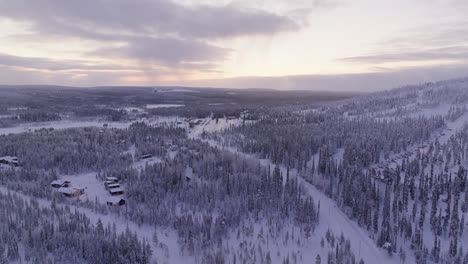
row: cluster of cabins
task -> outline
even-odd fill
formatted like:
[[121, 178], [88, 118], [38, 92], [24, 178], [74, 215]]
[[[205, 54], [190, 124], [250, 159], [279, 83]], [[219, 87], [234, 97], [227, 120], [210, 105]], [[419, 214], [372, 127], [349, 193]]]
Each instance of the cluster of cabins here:
[[[123, 194], [123, 190], [120, 185], [119, 183], [119, 179], [115, 177], [106, 177], [105, 186], [106, 188], [112, 196], [122, 195]], [[123, 198], [119, 197], [112, 197], [108, 199], [107, 200], [107, 205], [123, 205], [125, 204], [125, 200]]]
[[119, 180], [118, 178], [114, 177], [106, 177], [105, 186], [106, 188], [112, 196], [119, 195], [123, 194], [123, 190], [118, 182]]
[[[116, 205], [124, 205], [126, 201], [121, 197], [117, 196], [122, 194], [124, 192], [119, 183], [119, 179], [115, 177], [106, 177], [105, 186], [107, 190], [108, 190], [112, 197], [107, 198], [106, 204], [111, 206]], [[71, 182], [67, 180], [54, 180], [51, 184], [52, 187], [57, 189], [57, 192], [61, 193], [65, 196], [70, 198], [79, 196], [85, 193], [85, 189], [81, 187], [70, 187]]]
[[84, 188], [79, 187], [75, 187], [71, 188], [69, 186], [71, 182], [66, 180], [56, 180], [51, 183], [51, 185], [52, 187], [58, 189], [58, 192], [63, 194], [64, 196], [69, 197], [76, 197], [81, 195], [85, 193]]

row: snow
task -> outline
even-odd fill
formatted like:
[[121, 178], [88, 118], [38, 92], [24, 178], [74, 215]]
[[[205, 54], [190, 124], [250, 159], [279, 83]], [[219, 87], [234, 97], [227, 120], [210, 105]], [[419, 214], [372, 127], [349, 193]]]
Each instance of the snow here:
[[109, 192], [105, 189], [104, 183], [96, 178], [97, 172], [90, 172], [86, 173], [71, 175], [62, 175], [60, 180], [66, 180], [71, 182], [69, 187], [72, 188], [79, 187], [84, 188], [84, 193], [80, 196], [76, 198], [83, 201], [89, 200], [93, 202], [97, 200], [100, 204], [105, 204], [108, 199], [112, 197]]
[[183, 119], [176, 116], [158, 116], [150, 119], [146, 118], [142, 118], [130, 121], [118, 122], [110, 122], [103, 120], [65, 120], [49, 122], [41, 122], [23, 123], [17, 126], [0, 128], [0, 135], [15, 134], [27, 132], [32, 132], [35, 130], [52, 128], [57, 130], [64, 129], [72, 128], [89, 127], [103, 127], [106, 123], [108, 128], [114, 128], [121, 129], [128, 128], [132, 124], [136, 122], [143, 122], [149, 125], [156, 126], [175, 125], [177, 121]]
[[[351, 243], [351, 247], [357, 258], [361, 258], [367, 263], [379, 263], [384, 264], [389, 263], [398, 263], [397, 257], [391, 257], [382, 249], [378, 248], [375, 242], [369, 237], [369, 233], [361, 228], [338, 208], [335, 202], [302, 178], [297, 173], [294, 169], [290, 171], [290, 177], [297, 177], [300, 183], [308, 194], [313, 197], [314, 201], [320, 201], [320, 222], [315, 231], [315, 235], [319, 238], [324, 237], [329, 228], [336, 234], [344, 233]], [[213, 140], [203, 140], [212, 146], [226, 150], [251, 160], [258, 160], [262, 166], [269, 166], [274, 169], [275, 165], [268, 159], [259, 159], [254, 155], [241, 152], [232, 147], [226, 147], [222, 146], [217, 142]], [[280, 166], [283, 175], [286, 175], [286, 167]], [[412, 254], [407, 254], [408, 263], [411, 263]], [[316, 253], [311, 254], [315, 257]]]
[[[416, 144], [408, 148], [407, 151], [403, 151], [399, 153], [394, 153], [390, 155], [388, 159], [379, 163], [372, 165], [371, 168], [382, 170], [386, 167], [393, 169], [395, 169], [397, 165], [401, 166], [404, 158], [402, 156], [406, 153], [408, 154], [408, 158], [414, 158], [418, 151], [426, 152], [431, 144], [438, 140], [440, 144], [445, 144], [451, 136], [455, 134], [462, 129], [464, 125], [468, 123], [468, 113], [465, 113], [453, 122], [446, 121], [447, 125], [445, 129], [441, 131], [437, 131], [431, 135], [430, 139], [422, 144]], [[435, 115], [440, 114], [442, 115], [447, 113], [449, 106], [440, 106], [430, 110], [432, 111], [427, 110], [425, 114]]]
[[143, 109], [139, 107], [122, 107], [124, 108], [119, 108], [116, 110], [122, 110], [128, 112], [128, 113], [133, 112], [137, 112], [139, 113], [144, 112], [144, 109]]
[[132, 163], [131, 167], [137, 169], [142, 169], [147, 165], [151, 165], [157, 163], [161, 163], [162, 161], [163, 160], [159, 157], [153, 156], [153, 157], [146, 159], [138, 160]]
[[[188, 134], [190, 138], [195, 138], [201, 136], [204, 132], [206, 133], [224, 131], [222, 130], [228, 129], [232, 127], [242, 125], [242, 119], [238, 118], [234, 119], [222, 118], [218, 119], [218, 122], [215, 121], [217, 120], [210, 117], [207, 118], [203, 119], [196, 119], [202, 121], [200, 125], [197, 125], [189, 131], [189, 134]], [[246, 123], [251, 123], [254, 121], [246, 120]]]
[[188, 92], [195, 93], [199, 93], [200, 91], [190, 89], [178, 88], [155, 88], [155, 91], [163, 93], [183, 93]]
[[147, 104], [146, 107], [148, 109], [166, 108], [181, 107], [186, 106], [182, 104]]
[[[193, 263], [193, 259], [191, 257], [180, 254], [182, 251], [177, 241], [177, 234], [171, 229], [156, 229], [150, 225], [144, 224], [139, 225], [133, 222], [115, 214], [104, 214], [98, 213], [90, 209], [66, 204], [70, 207], [71, 211], [77, 210], [78, 212], [83, 213], [91, 220], [91, 223], [96, 224], [100, 218], [104, 226], [116, 224], [117, 233], [124, 233], [128, 227], [131, 232], [135, 233], [139, 239], [144, 239], [149, 242], [150, 245], [153, 252], [152, 261], [156, 261], [158, 263]], [[15, 194], [28, 201], [32, 199], [30, 196], [10, 190], [0, 185], [0, 192]], [[154, 231], [157, 231], [159, 240], [165, 245], [163, 250], [152, 242], [152, 236]], [[51, 201], [44, 199], [37, 199], [39, 206], [45, 208], [51, 206]], [[57, 208], [64, 208], [66, 205], [57, 204]]]
[[26, 110], [29, 108], [25, 107], [11, 107], [6, 109], [9, 111], [19, 111]]

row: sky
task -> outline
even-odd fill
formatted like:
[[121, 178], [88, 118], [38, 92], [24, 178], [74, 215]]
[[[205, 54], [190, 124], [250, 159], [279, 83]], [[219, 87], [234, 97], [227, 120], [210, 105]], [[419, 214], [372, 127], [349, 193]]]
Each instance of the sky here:
[[123, 85], [146, 86], [190, 86], [244, 88], [298, 89], [340, 91], [376, 91], [411, 84], [468, 76], [468, 1], [464, 0], [207, 0], [90, 0], [73, 1], [52, 0], [0, 0], [0, 84], [45, 84], [79, 86]]

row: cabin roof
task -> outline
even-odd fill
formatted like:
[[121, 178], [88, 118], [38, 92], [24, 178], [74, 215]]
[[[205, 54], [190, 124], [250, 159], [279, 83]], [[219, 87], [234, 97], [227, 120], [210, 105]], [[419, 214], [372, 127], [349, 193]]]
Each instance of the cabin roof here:
[[64, 180], [55, 180], [51, 182], [52, 185], [56, 185], [55, 184], [59, 185], [63, 185], [67, 183], [70, 183], [70, 181]]
[[119, 187], [118, 188], [114, 188], [108, 190], [112, 193], [124, 192], [123, 191], [123, 189]]
[[116, 177], [106, 177], [106, 180], [113, 181], [115, 181], [119, 179]]
[[70, 188], [65, 188], [61, 187], [63, 188], [59, 188], [59, 192], [64, 194], [73, 195], [75, 192], [76, 191]]
[[112, 202], [110, 203], [116, 204], [123, 200], [125, 201], [125, 199], [118, 197], [109, 197], [107, 200], [107, 202]]
[[4, 157], [0, 157], [0, 160], [3, 160], [9, 162], [18, 162], [18, 158], [15, 156], [2, 156]]

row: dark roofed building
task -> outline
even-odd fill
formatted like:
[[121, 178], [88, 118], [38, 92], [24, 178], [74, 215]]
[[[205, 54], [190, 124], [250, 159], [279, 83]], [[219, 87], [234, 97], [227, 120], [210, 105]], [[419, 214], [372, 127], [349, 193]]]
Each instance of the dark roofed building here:
[[70, 183], [70, 181], [64, 180], [56, 180], [52, 182], [51, 181], [51, 186], [55, 188], [68, 187]]
[[116, 177], [106, 177], [106, 181], [118, 182], [120, 180]]
[[0, 163], [5, 164], [12, 166], [20, 166], [19, 162], [17, 157], [13, 156], [2, 156], [4, 157], [0, 157]]
[[58, 191], [67, 197], [76, 197], [84, 193], [84, 189], [80, 188], [62, 188], [64, 187], [60, 188], [59, 187]]
[[117, 188], [110, 188], [109, 190], [110, 194], [114, 196], [114, 195], [118, 195], [123, 194], [124, 190], [119, 187]]
[[109, 189], [118, 188], [120, 187], [120, 184], [116, 183], [111, 183], [113, 184], [108, 184], [107, 186]]
[[120, 206], [125, 205], [126, 202], [125, 199], [117, 197], [111, 197], [106, 201], [107, 205], [111, 206], [118, 205]]

